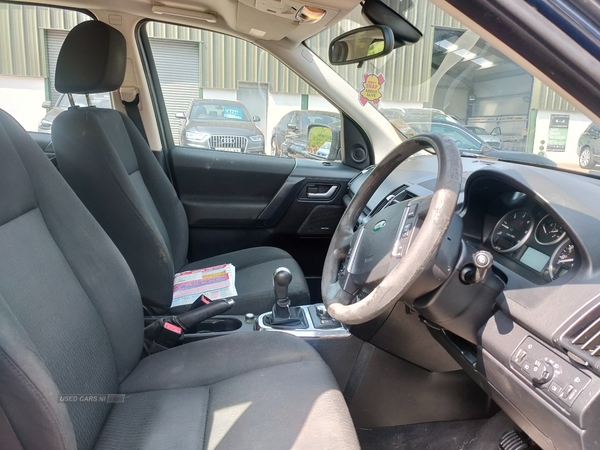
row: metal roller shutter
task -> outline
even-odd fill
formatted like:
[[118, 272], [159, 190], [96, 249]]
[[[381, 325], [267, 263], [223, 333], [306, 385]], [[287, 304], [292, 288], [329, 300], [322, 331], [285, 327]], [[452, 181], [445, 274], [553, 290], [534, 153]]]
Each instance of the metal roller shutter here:
[[69, 31], [65, 30], [47, 29], [45, 30], [46, 54], [47, 73], [50, 89], [50, 99], [54, 105], [60, 95], [55, 88], [55, 74], [58, 55], [64, 41]]
[[185, 113], [191, 101], [199, 97], [199, 69], [199, 42], [165, 39], [150, 38], [151, 47], [168, 115], [169, 121], [175, 144], [179, 145], [180, 129], [181, 124], [179, 119], [175, 118], [175, 114], [179, 112]]

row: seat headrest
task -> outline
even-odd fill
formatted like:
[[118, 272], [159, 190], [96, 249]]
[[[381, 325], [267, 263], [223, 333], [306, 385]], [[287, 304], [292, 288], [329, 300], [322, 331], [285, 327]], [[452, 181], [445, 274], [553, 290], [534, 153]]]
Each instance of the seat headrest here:
[[56, 65], [55, 84], [56, 90], [61, 93], [84, 94], [115, 91], [120, 88], [124, 80], [126, 65], [126, 42], [124, 37], [119, 31], [103, 22], [93, 20], [81, 23], [72, 29], [67, 36], [60, 51]]

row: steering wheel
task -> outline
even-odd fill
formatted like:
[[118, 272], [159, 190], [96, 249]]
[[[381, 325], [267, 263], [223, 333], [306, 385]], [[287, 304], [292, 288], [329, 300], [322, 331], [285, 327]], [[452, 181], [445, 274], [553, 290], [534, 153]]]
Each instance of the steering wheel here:
[[[341, 219], [332, 238], [325, 261], [321, 286], [323, 301], [329, 314], [340, 322], [351, 325], [363, 323], [375, 318], [403, 296], [418, 278], [433, 262], [447, 232], [455, 211], [462, 180], [462, 166], [459, 152], [451, 139], [438, 134], [423, 134], [403, 142], [383, 159], [367, 177], [351, 201]], [[416, 152], [431, 148], [436, 152], [438, 163], [438, 175], [433, 196], [417, 198], [398, 203], [389, 202], [388, 206], [370, 216], [355, 231], [355, 226], [368, 201], [394, 169]]]

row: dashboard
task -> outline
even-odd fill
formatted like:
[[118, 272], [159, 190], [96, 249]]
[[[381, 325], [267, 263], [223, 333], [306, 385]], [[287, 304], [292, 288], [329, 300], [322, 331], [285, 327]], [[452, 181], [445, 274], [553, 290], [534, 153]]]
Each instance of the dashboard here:
[[[488, 307], [478, 295], [460, 295], [456, 289], [444, 300], [456, 310], [472, 311], [453, 321], [443, 322], [436, 339], [512, 419], [544, 449], [580, 449], [597, 448], [600, 432], [597, 422], [600, 415], [600, 238], [600, 180], [576, 174], [518, 164], [469, 158], [463, 158], [463, 182], [456, 213], [462, 218], [462, 234], [463, 248], [488, 251], [494, 256], [493, 273], [504, 284], [499, 293], [494, 292], [493, 307]], [[437, 173], [436, 156], [424, 155], [411, 158], [396, 169], [379, 188], [363, 212], [365, 218], [391, 203], [433, 194]], [[368, 168], [350, 183], [346, 203], [356, 193], [369, 173]], [[476, 329], [469, 333], [462, 332], [468, 319]], [[431, 321], [426, 310], [417, 309], [425, 321]], [[474, 305], [456, 305], [468, 301]]]

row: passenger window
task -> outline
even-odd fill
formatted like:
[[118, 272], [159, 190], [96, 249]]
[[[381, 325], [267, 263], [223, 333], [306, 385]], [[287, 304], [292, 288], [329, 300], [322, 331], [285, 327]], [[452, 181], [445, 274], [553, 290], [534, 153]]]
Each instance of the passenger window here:
[[289, 69], [268, 53], [249, 42], [209, 31], [159, 23], [149, 22], [146, 27], [173, 139], [175, 145], [195, 148], [273, 156], [326, 160], [339, 160], [339, 149], [331, 149], [327, 142], [307, 142], [308, 124], [323, 124], [335, 130], [341, 130], [340, 112]]
[[[79, 23], [92, 19], [89, 15], [79, 12], [52, 7], [16, 4], [0, 3], [0, 27], [8, 26], [0, 41], [0, 53], [3, 57], [0, 61], [0, 108], [12, 115], [27, 131], [50, 133], [54, 118], [70, 106], [67, 96], [56, 91], [54, 85], [56, 63], [60, 49], [70, 29]], [[110, 93], [91, 94], [91, 103], [99, 107], [112, 108]], [[80, 106], [86, 105], [85, 95], [74, 95], [75, 103]]]

